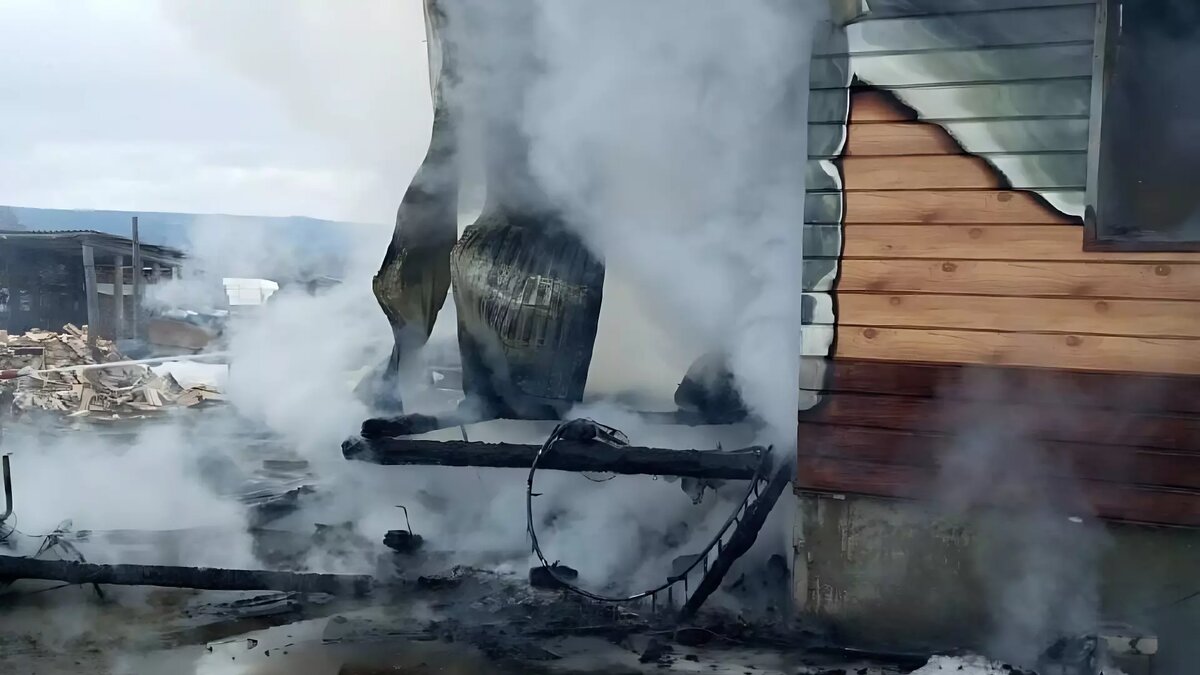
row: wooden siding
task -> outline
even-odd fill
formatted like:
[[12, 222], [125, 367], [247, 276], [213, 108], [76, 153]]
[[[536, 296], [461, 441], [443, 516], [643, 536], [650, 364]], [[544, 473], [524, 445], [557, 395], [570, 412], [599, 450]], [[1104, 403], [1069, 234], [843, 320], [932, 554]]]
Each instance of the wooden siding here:
[[[1005, 176], [984, 158], [966, 155], [954, 139], [937, 125], [911, 120], [904, 107], [885, 93], [870, 90], [853, 93], [843, 168], [845, 191], [843, 266], [836, 297], [838, 331], [835, 356], [865, 360], [986, 364], [1104, 371], [1200, 374], [1200, 254], [1193, 252], [1084, 252], [1082, 227], [1030, 191], [1005, 189]], [[858, 131], [879, 124], [913, 128], [897, 138], [911, 139], [915, 152], [905, 154], [899, 140], [892, 140], [884, 155], [873, 154], [881, 137], [871, 133], [860, 146]]]
[[[1200, 377], [1122, 375], [1054, 370], [836, 360], [822, 390], [823, 404], [800, 415], [797, 490], [848, 493], [1005, 507], [1034, 503], [1066, 512], [1132, 522], [1200, 527]], [[971, 492], [958, 494], [961, 485]]]
[[[1090, 103], [1091, 56], [1096, 16], [1096, 0], [872, 0], [869, 12], [845, 28], [827, 23], [817, 29], [810, 80], [808, 197], [805, 213], [806, 224], [840, 225], [847, 220], [865, 224], [894, 202], [886, 191], [911, 186], [895, 184], [895, 176], [855, 172], [857, 184], [844, 186], [838, 160], [858, 157], [879, 158], [897, 154], [975, 154], [997, 169], [1003, 180], [1000, 189], [1029, 189], [1055, 207], [1073, 216], [1082, 216]], [[855, 81], [892, 92], [905, 106], [855, 104], [855, 122], [881, 124], [859, 129], [856, 150], [846, 149], [849, 88]], [[814, 254], [806, 253], [805, 291], [825, 292], [842, 270], [827, 252], [841, 249], [838, 231]], [[931, 208], [957, 209], [966, 223], [979, 223], [993, 211], [959, 195], [945, 194], [944, 203], [930, 204], [911, 215], [919, 222]], [[964, 174], [912, 174], [930, 185], [974, 187], [983, 179], [978, 161]], [[917, 126], [894, 124], [919, 119], [938, 123], [950, 136]], [[843, 189], [859, 193], [853, 203], [843, 202]]]
[[811, 80], [805, 290], [833, 289], [830, 310], [809, 314], [809, 331], [833, 313], [835, 350], [819, 382], [803, 379], [797, 489], [997, 506], [1038, 504], [1065, 512], [1140, 523], [1200, 527], [1200, 253], [1084, 252], [1082, 225], [1091, 107], [1090, 63], [1096, 15], [1094, 0], [872, 0], [868, 16], [820, 42]]

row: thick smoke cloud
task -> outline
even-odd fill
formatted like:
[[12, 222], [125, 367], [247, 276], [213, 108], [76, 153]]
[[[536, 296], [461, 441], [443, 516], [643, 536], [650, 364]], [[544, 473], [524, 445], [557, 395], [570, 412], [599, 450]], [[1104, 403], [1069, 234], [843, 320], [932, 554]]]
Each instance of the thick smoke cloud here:
[[[1018, 400], [1031, 394], [981, 372], [942, 392], [945, 400], [958, 402], [944, 414], [946, 424], [958, 431], [957, 441], [941, 466], [935, 498], [949, 513], [970, 518], [974, 528], [969, 552], [989, 618], [986, 646], [989, 654], [1023, 666], [1033, 666], [1041, 652], [1055, 639], [1093, 631], [1100, 621], [1100, 563], [1110, 539], [1094, 514], [1071, 465], [1037, 439], [1046, 428], [1080, 428], [1087, 424], [1085, 414], [1068, 408], [1051, 409], [1039, 416], [1022, 415], [993, 402], [1000, 400]], [[1086, 394], [1064, 388], [1057, 393], [1060, 401], [1086, 404]], [[1046, 392], [1036, 392], [1045, 401]]]
[[[811, 7], [795, 2], [545, 2], [525, 7], [526, 30], [477, 36], [496, 58], [530, 59], [511, 122], [528, 139], [528, 168], [541, 196], [556, 206], [643, 303], [641, 316], [657, 317], [662, 337], [656, 352], [725, 350], [744, 396], [787, 458], [793, 452], [798, 372], [807, 77]], [[284, 447], [314, 463], [324, 498], [276, 525], [310, 533], [313, 522], [352, 522], [372, 542], [402, 522], [396, 503], [408, 505], [416, 528], [459, 561], [519, 571], [530, 562], [524, 533], [522, 472], [416, 469], [393, 471], [342, 461], [337, 446], [371, 412], [350, 394], [358, 375], [381, 360], [391, 336], [369, 288], [390, 233], [384, 229], [361, 236], [340, 288], [315, 296], [283, 291], [266, 307], [231, 326], [229, 396], [238, 415], [197, 425], [173, 424], [112, 443], [22, 444], [15, 460], [22, 531], [41, 534], [68, 517], [81, 529], [200, 527], [243, 532], [246, 515], [207, 481], [202, 466], [248, 460], [237, 454], [246, 428], [268, 433]], [[274, 88], [302, 120], [345, 142], [346, 152], [416, 167], [428, 134], [429, 110], [404, 118], [409, 102], [381, 94], [402, 59], [378, 32], [397, 25], [385, 2], [364, 13], [305, 3], [273, 6], [179, 2], [168, 8], [200, 48], [236, 72]], [[727, 497], [708, 497], [697, 507], [676, 482], [646, 478], [593, 483], [577, 475], [549, 473], [543, 478], [546, 552], [580, 568], [586, 585], [633, 590], [664, 577], [675, 555], [694, 553], [729, 512]], [[233, 223], [208, 222], [198, 236], [197, 264], [217, 273], [233, 266], [247, 276], [287, 275], [290, 258], [269, 239], [248, 241]], [[744, 446], [755, 440], [733, 429], [652, 429], [624, 410], [592, 407], [577, 411], [615, 424], [646, 445], [711, 449]], [[237, 535], [220, 548], [147, 552], [145, 561], [254, 566], [251, 538]], [[549, 430], [546, 426], [497, 424], [467, 428], [473, 440], [541, 441]], [[212, 289], [179, 286], [155, 296], [170, 304], [211, 303]], [[636, 346], [618, 355], [617, 369], [632, 374], [659, 367]], [[316, 569], [364, 571], [366, 558], [314, 561]], [[509, 4], [468, 0], [463, 6], [484, 19]], [[604, 309], [620, 323], [634, 320], [617, 306]], [[87, 470], [62, 475], [59, 468], [72, 463]], [[656, 370], [677, 381], [684, 371]]]
[[[677, 352], [726, 352], [744, 399], [771, 429], [773, 442], [794, 445], [799, 367], [803, 204], [806, 145], [807, 66], [818, 5], [786, 2], [530, 2], [497, 4], [470, 2], [443, 4], [463, 14], [454, 44], [463, 54], [464, 103], [469, 115], [505, 116], [498, 125], [519, 129], [528, 145], [527, 157], [504, 148], [504, 162], [527, 162], [538, 200], [549, 200], [606, 263], [609, 274], [640, 290], [641, 313], [621, 320], [656, 322]], [[621, 368], [637, 372], [639, 355], [630, 349]], [[620, 312], [606, 301], [604, 315]], [[514, 91], [528, 94], [514, 102]]]

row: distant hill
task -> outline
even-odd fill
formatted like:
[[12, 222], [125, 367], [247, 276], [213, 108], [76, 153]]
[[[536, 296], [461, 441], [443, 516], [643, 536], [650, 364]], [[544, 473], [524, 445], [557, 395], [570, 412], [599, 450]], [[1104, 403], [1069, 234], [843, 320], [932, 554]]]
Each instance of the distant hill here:
[[10, 229], [13, 225], [13, 216], [21, 229], [57, 231], [66, 230], [92, 230], [127, 237], [131, 232], [131, 219], [135, 214], [139, 219], [139, 238], [146, 243], [175, 247], [187, 251], [190, 247], [190, 234], [193, 224], [199, 219], [212, 219], [212, 225], [228, 224], [244, 231], [251, 228], [261, 228], [287, 241], [282, 242], [306, 258], [323, 273], [334, 274], [350, 248], [355, 231], [364, 228], [377, 229], [378, 225], [332, 221], [299, 216], [281, 217], [237, 216], [159, 212], [144, 212], [50, 209], [0, 205], [0, 213], [6, 214], [0, 229]]

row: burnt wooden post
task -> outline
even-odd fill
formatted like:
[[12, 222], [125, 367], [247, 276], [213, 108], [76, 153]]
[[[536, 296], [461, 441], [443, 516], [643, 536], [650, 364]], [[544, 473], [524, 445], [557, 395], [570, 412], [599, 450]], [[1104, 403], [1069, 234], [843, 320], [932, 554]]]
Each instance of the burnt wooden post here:
[[124, 259], [123, 255], [115, 255], [113, 259], [114, 270], [113, 285], [114, 308], [113, 313], [113, 340], [121, 339], [124, 335], [124, 282], [123, 265]]
[[151, 261], [151, 267], [152, 271], [151, 278], [152, 283], [156, 284], [160, 283], [163, 277], [163, 266], [157, 261]]
[[[629, 446], [617, 448], [594, 442], [561, 440], [539, 460], [539, 469], [579, 472], [608, 472], [627, 475], [666, 475], [706, 479], [747, 480], [756, 476], [765, 448], [751, 447], [732, 451], [686, 450]], [[539, 450], [538, 445], [460, 441], [437, 441], [403, 438], [385, 438], [373, 439], [351, 438], [342, 443], [343, 455], [346, 459], [390, 466], [414, 465], [494, 467], [529, 469]]]
[[362, 596], [371, 592], [375, 579], [367, 575], [352, 575], [154, 565], [116, 564], [112, 565], [88, 563], [64, 560], [43, 560], [26, 557], [0, 555], [0, 579], [7, 581], [22, 579], [52, 580], [75, 584], [97, 584], [130, 585], [217, 590], [269, 590], [285, 592], [315, 593]]
[[87, 333], [87, 345], [90, 353], [95, 355], [96, 347], [96, 339], [99, 328], [99, 306], [96, 273], [93, 247], [88, 244], [82, 244], [82, 251], [84, 271], [88, 328]]
[[131, 334], [132, 338], [139, 338], [141, 331], [140, 319], [142, 284], [142, 264], [139, 240], [138, 217], [133, 215], [132, 220], [132, 279]]

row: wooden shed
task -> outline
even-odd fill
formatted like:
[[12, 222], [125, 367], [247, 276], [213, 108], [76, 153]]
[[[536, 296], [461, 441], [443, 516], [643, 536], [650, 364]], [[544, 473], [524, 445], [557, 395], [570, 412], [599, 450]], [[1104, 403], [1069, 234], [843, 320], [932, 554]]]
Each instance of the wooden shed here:
[[165, 246], [142, 244], [137, 246], [141, 269], [136, 271], [132, 264], [134, 243], [131, 239], [88, 230], [51, 231], [0, 230], [0, 329], [19, 334], [34, 327], [58, 331], [67, 323], [100, 327], [97, 334], [116, 339], [132, 334], [136, 310], [135, 291], [141, 284], [153, 284], [164, 279], [177, 278], [184, 256], [182, 252]]
[[817, 310], [806, 330], [827, 337], [825, 355], [808, 355], [802, 387], [809, 395], [800, 414], [797, 491], [914, 499], [952, 492], [964, 455], [991, 444], [970, 499], [986, 504], [1045, 498], [1083, 516], [1174, 526], [1200, 526], [1200, 155], [1196, 88], [1176, 76], [1200, 69], [1200, 2], [1170, 0], [855, 0], [818, 40], [811, 78], [805, 292]]

